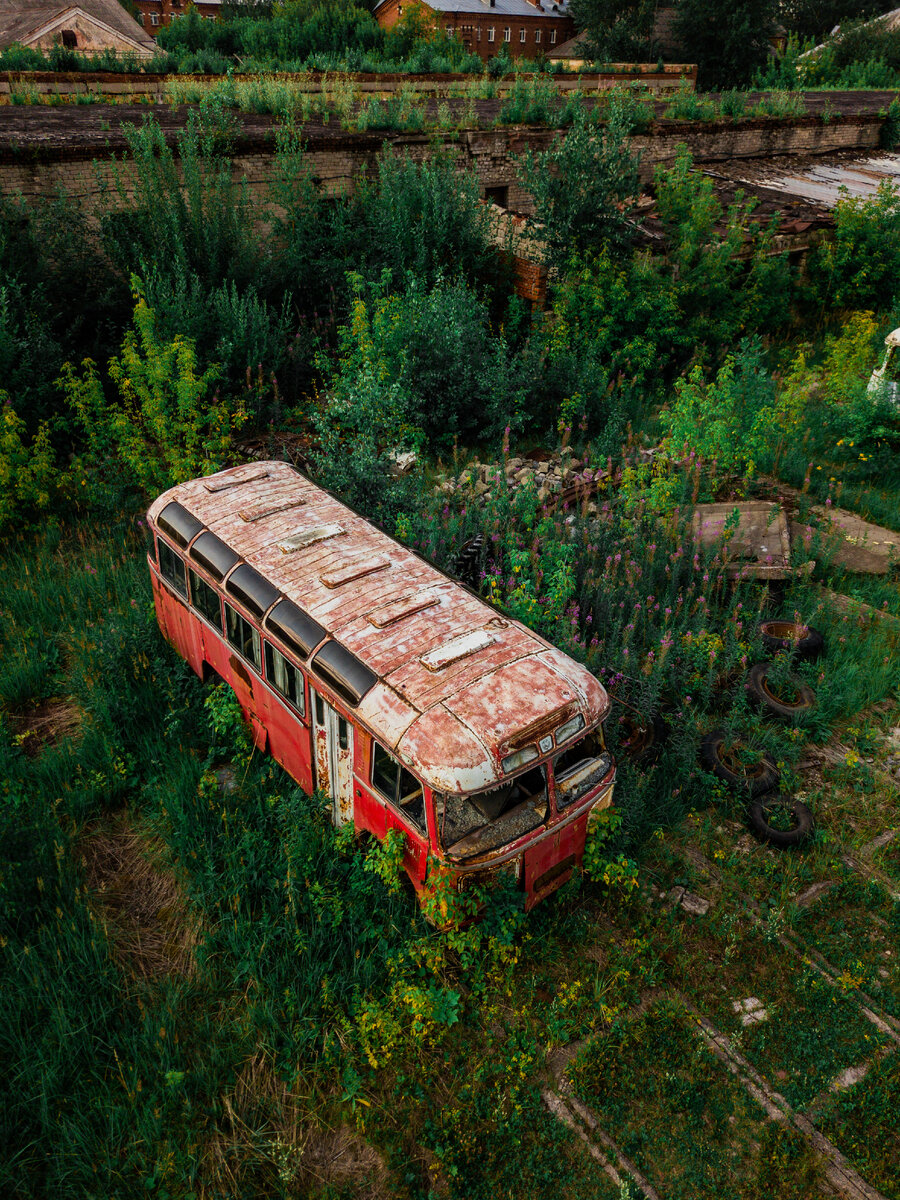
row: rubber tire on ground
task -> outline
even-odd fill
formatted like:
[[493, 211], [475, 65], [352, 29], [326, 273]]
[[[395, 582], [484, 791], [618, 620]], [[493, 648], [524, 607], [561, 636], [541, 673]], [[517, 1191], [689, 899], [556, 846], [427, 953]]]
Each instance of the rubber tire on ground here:
[[[748, 808], [748, 821], [752, 833], [761, 840], [780, 848], [788, 848], [800, 845], [809, 837], [813, 829], [813, 818], [810, 809], [800, 801], [791, 797], [782, 798], [776, 792], [752, 798]], [[791, 808], [796, 824], [792, 830], [779, 830], [768, 823], [766, 812], [775, 802]]]
[[790, 720], [812, 710], [816, 704], [815, 692], [799, 676], [793, 675], [789, 676], [800, 695], [796, 702], [783, 701], [769, 691], [766, 685], [766, 679], [773, 666], [772, 662], [762, 662], [751, 667], [745, 681], [745, 688], [752, 702], [767, 709], [773, 715], [785, 720]]
[[758, 770], [752, 774], [741, 774], [730, 768], [722, 757], [721, 748], [728, 735], [721, 729], [714, 729], [704, 736], [701, 743], [701, 761], [710, 772], [727, 783], [748, 792], [753, 797], [777, 788], [780, 778], [773, 757], [767, 753], [761, 754]]
[[[803, 659], [814, 660], [824, 652], [825, 647], [824, 636], [812, 627], [804, 626], [792, 621], [782, 620], [767, 620], [759, 624], [757, 630], [762, 640], [764, 651], [771, 656], [784, 651]], [[805, 628], [806, 632], [804, 636], [797, 638], [794, 634]]]
[[630, 748], [620, 738], [619, 749], [621, 756], [635, 762], [645, 761], [652, 757], [667, 740], [670, 732], [667, 722], [657, 713], [641, 718], [643, 727], [639, 734], [637, 715], [626, 710], [623, 720], [631, 724], [635, 735], [638, 735]]

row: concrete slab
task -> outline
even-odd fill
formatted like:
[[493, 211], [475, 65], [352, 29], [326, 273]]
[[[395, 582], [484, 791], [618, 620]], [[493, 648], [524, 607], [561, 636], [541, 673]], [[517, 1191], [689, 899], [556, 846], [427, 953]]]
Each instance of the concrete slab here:
[[730, 578], [786, 579], [790, 574], [790, 534], [787, 516], [779, 505], [765, 501], [740, 503], [731, 502], [699, 505], [694, 509], [693, 522], [694, 540], [710, 550], [724, 544], [728, 574]]

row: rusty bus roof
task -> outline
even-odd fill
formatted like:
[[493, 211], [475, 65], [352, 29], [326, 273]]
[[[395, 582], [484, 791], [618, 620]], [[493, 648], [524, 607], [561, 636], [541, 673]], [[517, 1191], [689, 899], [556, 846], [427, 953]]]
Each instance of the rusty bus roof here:
[[435, 790], [466, 793], [494, 786], [504, 777], [499, 760], [522, 745], [530, 730], [535, 740], [581, 713], [588, 728], [607, 715], [609, 701], [603, 688], [590, 672], [521, 624], [505, 616], [371, 524], [286, 463], [274, 461], [249, 464], [175, 486], [152, 503], [148, 515], [153, 523], [169, 502], [177, 501], [217, 536], [379, 677], [355, 709], [362, 724]]

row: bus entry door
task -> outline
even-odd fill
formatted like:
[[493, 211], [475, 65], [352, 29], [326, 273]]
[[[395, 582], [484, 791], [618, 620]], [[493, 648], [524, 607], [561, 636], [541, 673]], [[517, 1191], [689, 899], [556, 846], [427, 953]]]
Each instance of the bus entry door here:
[[313, 727], [315, 786], [331, 797], [334, 826], [340, 826], [353, 817], [353, 727], [324, 698], [311, 688], [313, 715]]

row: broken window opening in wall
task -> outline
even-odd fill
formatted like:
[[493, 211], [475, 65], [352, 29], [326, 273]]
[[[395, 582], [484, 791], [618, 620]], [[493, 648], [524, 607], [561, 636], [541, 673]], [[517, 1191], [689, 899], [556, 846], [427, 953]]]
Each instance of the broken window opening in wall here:
[[488, 187], [485, 188], [485, 198], [486, 202], [494, 204], [504, 209], [508, 209], [508, 195], [509, 189], [507, 185]]
[[78, 42], [76, 30], [71, 29], [63, 29], [61, 32], [61, 42], [63, 47], [67, 49], [77, 49]]
[[471, 796], [435, 795], [435, 802], [440, 844], [453, 859], [461, 860], [490, 851], [515, 840], [544, 823], [548, 816], [548, 793], [546, 772], [544, 766], [538, 766], [492, 789]]

